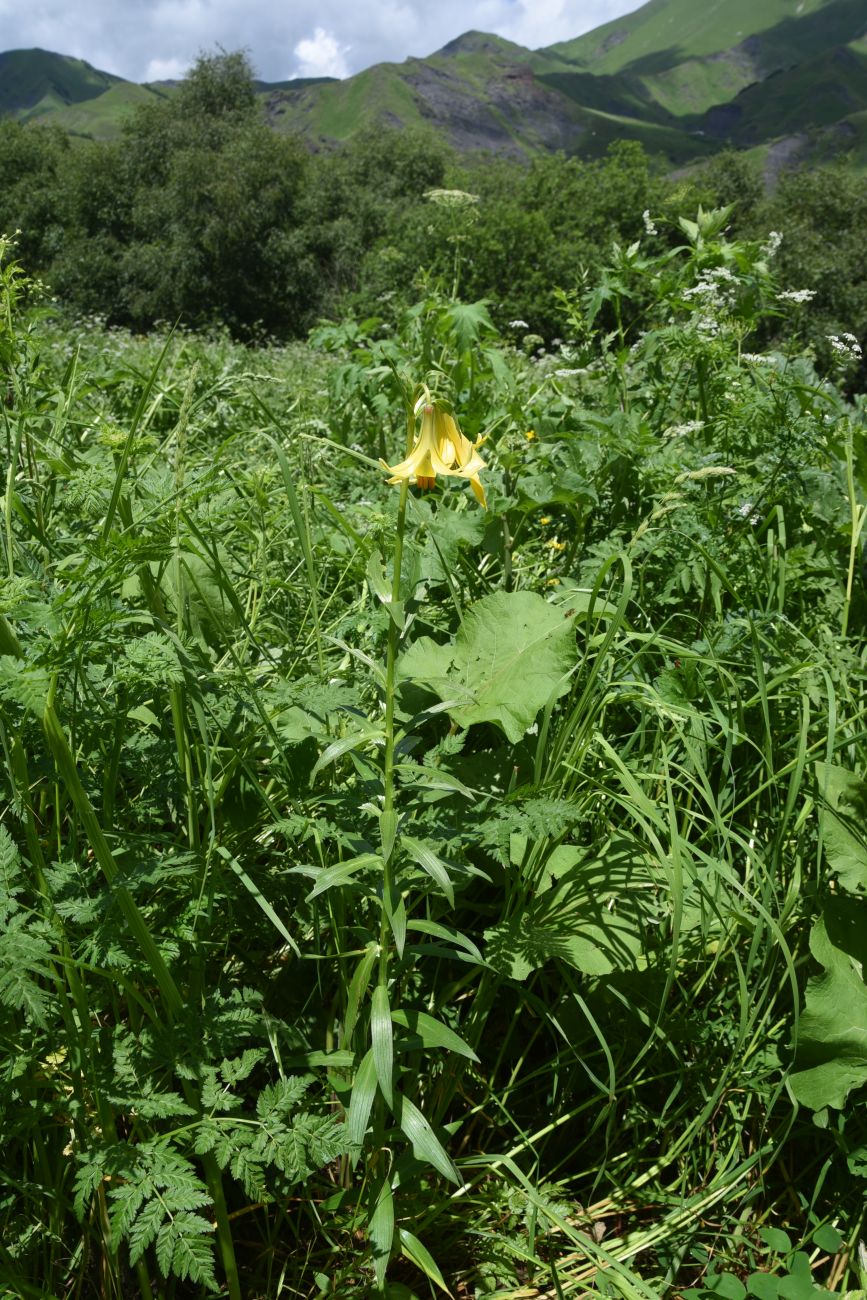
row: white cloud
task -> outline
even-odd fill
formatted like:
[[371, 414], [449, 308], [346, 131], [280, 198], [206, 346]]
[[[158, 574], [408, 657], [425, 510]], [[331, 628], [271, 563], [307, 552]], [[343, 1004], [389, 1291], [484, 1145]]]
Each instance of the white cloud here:
[[4, 49], [39, 47], [86, 59], [99, 68], [138, 81], [174, 74], [189, 67], [201, 52], [246, 49], [258, 76], [270, 82], [296, 75], [349, 75], [380, 61], [400, 62], [410, 56], [425, 57], [468, 29], [493, 32], [533, 48], [572, 38], [638, 7], [640, 0], [437, 0], [322, 0], [297, 0], [276, 6], [272, 0], [97, 0], [81, 0], [73, 7], [65, 0], [36, 0], [28, 5], [0, 0], [3, 30], [0, 40]]
[[190, 67], [189, 60], [174, 58], [167, 59], [153, 59], [148, 63], [144, 79], [148, 82], [176, 80], [182, 79]]
[[296, 44], [293, 51], [298, 62], [291, 76], [302, 78], [325, 76], [343, 78], [349, 75], [349, 68], [345, 56], [350, 52], [351, 46], [341, 46], [333, 34], [321, 27], [316, 27], [313, 37], [303, 39]]
[[[571, 39], [580, 34], [581, 29], [576, 26], [575, 5], [559, 0], [519, 0], [514, 7], [517, 11], [512, 20], [498, 29], [500, 34], [522, 45], [537, 47]], [[594, 7], [599, 11], [606, 11], [610, 6], [598, 4]], [[599, 17], [598, 23], [606, 21], [606, 17]], [[595, 22], [591, 26], [599, 25]]]

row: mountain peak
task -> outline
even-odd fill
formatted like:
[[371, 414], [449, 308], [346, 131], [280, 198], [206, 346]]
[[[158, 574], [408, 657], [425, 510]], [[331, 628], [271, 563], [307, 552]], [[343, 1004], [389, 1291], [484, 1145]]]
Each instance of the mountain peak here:
[[485, 53], [502, 53], [512, 51], [523, 51], [523, 47], [517, 45], [497, 35], [476, 30], [469, 30], [450, 41], [437, 51], [433, 57], [442, 56], [454, 56], [460, 54]]
[[122, 83], [123, 79], [95, 68], [86, 61], [38, 48], [7, 51], [0, 54], [0, 112], [15, 112], [19, 117], [43, 103], [46, 107], [66, 106], [97, 98], [113, 86]]

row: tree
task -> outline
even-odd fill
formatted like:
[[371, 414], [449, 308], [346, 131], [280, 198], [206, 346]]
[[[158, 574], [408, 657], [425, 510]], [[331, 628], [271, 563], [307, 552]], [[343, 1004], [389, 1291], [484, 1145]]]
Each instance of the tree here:
[[14, 120], [8, 118], [0, 120], [0, 233], [19, 231], [17, 252], [22, 264], [31, 273], [45, 271], [59, 238], [59, 217], [57, 199], [59, 180], [70, 153], [69, 139], [55, 129], [26, 127]]

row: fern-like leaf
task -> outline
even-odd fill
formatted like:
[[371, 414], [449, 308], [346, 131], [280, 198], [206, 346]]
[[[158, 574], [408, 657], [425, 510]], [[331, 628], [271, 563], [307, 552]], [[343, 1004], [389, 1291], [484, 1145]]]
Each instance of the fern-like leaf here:
[[52, 980], [52, 972], [47, 964], [53, 948], [45, 934], [43, 923], [20, 910], [8, 918], [0, 956], [0, 1005], [22, 1012], [27, 1019], [41, 1026], [46, 1026], [50, 995], [38, 980]]

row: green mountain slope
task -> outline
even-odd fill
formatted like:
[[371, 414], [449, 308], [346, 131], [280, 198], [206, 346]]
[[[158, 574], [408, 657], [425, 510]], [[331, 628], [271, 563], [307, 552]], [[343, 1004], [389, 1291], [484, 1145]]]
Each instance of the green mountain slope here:
[[818, 127], [828, 127], [867, 108], [867, 55], [844, 46], [794, 67], [777, 73], [749, 87], [727, 103], [712, 109], [701, 118], [701, 126], [708, 134], [740, 147], [748, 147], [767, 138], [768, 123], [772, 123], [775, 135], [783, 135]]
[[[314, 148], [328, 148], [370, 127], [426, 128], [447, 140], [456, 150], [525, 158], [555, 150], [594, 158], [618, 138], [635, 139], [671, 165], [682, 165], [732, 145], [774, 164], [849, 152], [858, 167], [867, 155], [867, 0], [666, 0], [650, 0], [639, 9], [578, 38], [534, 51], [488, 33], [469, 31], [426, 58], [378, 64], [344, 80], [322, 79], [256, 84], [264, 118], [277, 131], [298, 133]], [[111, 139], [138, 105], [175, 92], [176, 85], [137, 86], [78, 61], [40, 51], [14, 51], [0, 57], [0, 110], [34, 123], [55, 123], [71, 133]]]
[[69, 105], [59, 106], [33, 114], [29, 120], [43, 124], [50, 122], [73, 135], [87, 136], [97, 139], [114, 139], [120, 134], [124, 122], [137, 107], [158, 99], [163, 99], [175, 92], [175, 88], [169, 82], [162, 85], [139, 85], [135, 83], [121, 81], [97, 97]]
[[[0, 52], [0, 112], [37, 125], [55, 125], [71, 134], [111, 140], [119, 134], [125, 120], [140, 106], [176, 93], [180, 83], [173, 81], [138, 84], [96, 69], [86, 62], [56, 53], [36, 49]], [[256, 85], [258, 95], [264, 106], [276, 95], [332, 82], [332, 78], [307, 78], [271, 83], [259, 81]]]
[[707, 151], [707, 145], [677, 128], [671, 114], [657, 109], [640, 88], [617, 78], [595, 78], [543, 52], [534, 52], [497, 36], [469, 31], [426, 59], [408, 59], [403, 64], [379, 64], [339, 83], [274, 94], [269, 101], [269, 118], [278, 129], [299, 132], [316, 146], [347, 139], [358, 130], [379, 124], [407, 127], [425, 127], [437, 132], [461, 152], [483, 151], [523, 158], [558, 149], [591, 157], [604, 152], [611, 140], [625, 136], [642, 140], [650, 150], [683, 162]]
[[653, 75], [692, 59], [723, 54], [749, 42], [753, 52], [748, 54], [765, 74], [774, 69], [852, 40], [864, 33], [867, 17], [864, 0], [755, 0], [672, 0], [651, 0], [639, 9], [578, 38], [548, 47], [548, 53], [598, 72], [614, 73], [626, 70], [636, 75]]
[[[710, 149], [729, 145], [799, 161], [850, 152], [857, 166], [862, 154], [863, 123], [859, 115], [867, 105], [867, 8], [863, 0], [725, 0], [709, 0], [698, 6], [691, 0], [651, 0], [640, 9], [572, 41], [559, 43], [539, 52], [575, 69], [576, 78], [592, 77], [601, 84], [611, 78], [629, 87], [634, 104], [646, 103], [643, 115], [706, 141]], [[556, 74], [563, 85], [568, 79]]]
[[24, 119], [74, 104], [95, 99], [123, 81], [119, 77], [97, 70], [84, 61], [38, 49], [0, 52], [0, 113], [12, 113]]

